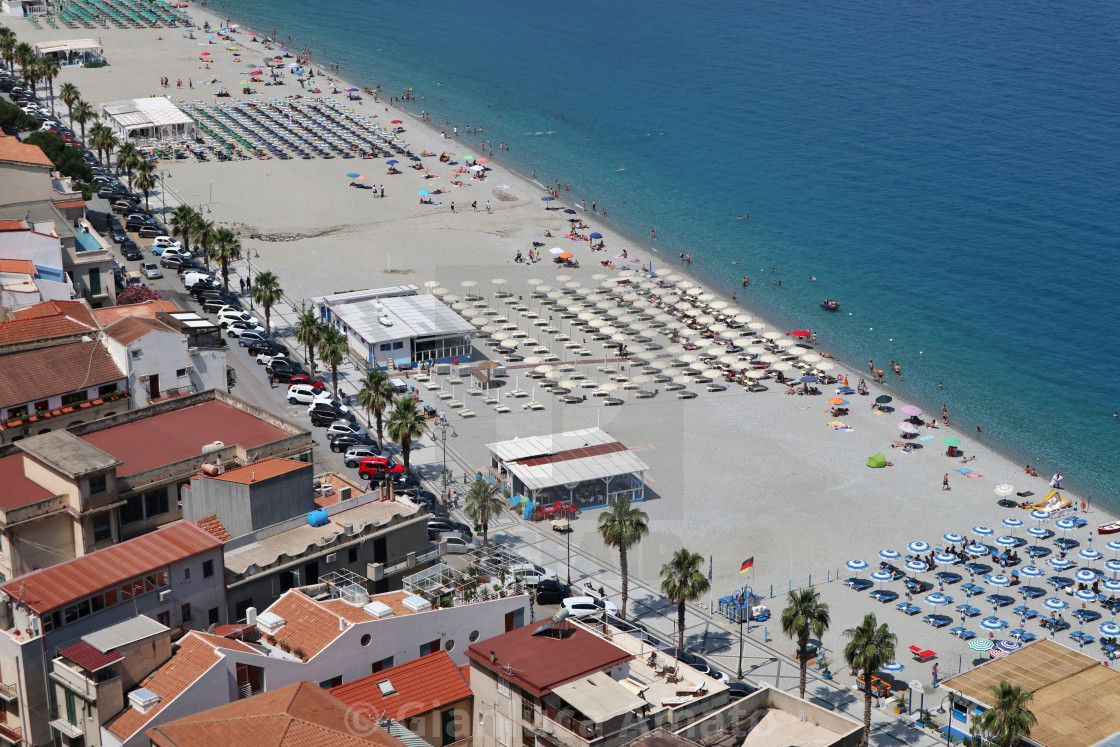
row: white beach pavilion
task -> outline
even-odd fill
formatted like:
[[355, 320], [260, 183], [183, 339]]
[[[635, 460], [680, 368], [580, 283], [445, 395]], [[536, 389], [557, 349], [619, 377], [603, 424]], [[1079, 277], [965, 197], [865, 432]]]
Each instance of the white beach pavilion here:
[[95, 39], [72, 39], [70, 40], [39, 42], [34, 45], [35, 57], [55, 59], [60, 65], [78, 65], [96, 62], [104, 62], [104, 58], [102, 45]]
[[122, 141], [147, 142], [155, 143], [160, 141], [193, 139], [195, 135], [195, 121], [164, 96], [148, 98], [117, 101], [101, 104], [102, 119], [107, 122], [110, 128]]

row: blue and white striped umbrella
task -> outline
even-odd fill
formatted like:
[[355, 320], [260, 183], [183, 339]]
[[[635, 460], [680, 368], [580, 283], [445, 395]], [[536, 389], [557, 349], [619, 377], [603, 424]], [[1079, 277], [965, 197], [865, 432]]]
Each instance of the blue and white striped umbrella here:
[[1003, 519], [1001, 523], [1005, 526], [1012, 528], [1016, 528], [1023, 525], [1023, 521], [1017, 518], [1012, 517], [1008, 517]]
[[1031, 527], [1026, 530], [1029, 535], [1043, 539], [1047, 538], [1053, 535], [1052, 531], [1048, 529], [1044, 529], [1040, 527]]
[[1075, 592], [1074, 596], [1080, 600], [1085, 601], [1095, 601], [1097, 597], [1095, 593], [1088, 589], [1085, 589]]
[[1011, 579], [1003, 574], [991, 575], [987, 580], [991, 585], [999, 587], [1005, 587], [1011, 585]]
[[895, 661], [893, 661], [888, 663], [881, 666], [881, 670], [888, 672], [899, 672], [904, 669], [904, 665]]
[[1099, 560], [1103, 555], [1098, 551], [1092, 548], [1086, 548], [1080, 549], [1077, 556], [1089, 560]]
[[1021, 648], [1022, 644], [1017, 641], [1008, 639], [1006, 640], [1002, 640], [998, 643], [998, 647], [1003, 650], [1008, 652], [1015, 651]]
[[1073, 565], [1070, 560], [1063, 558], [1051, 558], [1047, 561], [1049, 565], [1057, 570], [1065, 570]]
[[1107, 547], [1115, 552], [1120, 552], [1120, 540], [1115, 540], [1107, 543]]
[[915, 573], [920, 573], [928, 571], [929, 569], [928, 565], [921, 561], [912, 560], [906, 563], [905, 567], [906, 569]]
[[952, 597], [940, 592], [936, 592], [925, 596], [925, 603], [935, 606], [938, 606], [950, 604], [954, 601]]
[[1116, 572], [1120, 572], [1120, 560], [1110, 560], [1105, 562], [1105, 568], [1110, 571]]
[[868, 569], [868, 563], [864, 561], [858, 559], [855, 559], [847, 561], [846, 566], [848, 568], [855, 571], [862, 571]]
[[1085, 583], [1091, 583], [1097, 580], [1098, 576], [1094, 571], [1086, 568], [1081, 568], [1075, 574], [1075, 579], [1080, 582]]
[[1002, 630], [1005, 624], [999, 618], [993, 617], [989, 617], [980, 622], [981, 627], [988, 630]]
[[1001, 546], [1008, 547], [1012, 547], [1018, 544], [1020, 542], [1017, 538], [1010, 536], [1001, 536], [994, 541]]
[[941, 563], [952, 563], [956, 562], [959, 558], [955, 555], [948, 553], [943, 552], [935, 555], [934, 558], [936, 562]]
[[1102, 581], [1102, 585], [1106, 590], [1113, 591], [1120, 591], [1120, 581], [1112, 579], [1106, 579]]
[[1044, 521], [1048, 520], [1052, 517], [1048, 511], [1036, 510], [1031, 511], [1030, 516], [1033, 519], [1040, 521]]
[[1043, 577], [1046, 573], [1041, 569], [1033, 565], [1027, 565], [1019, 570], [1020, 575], [1035, 578]]
[[870, 578], [879, 582], [885, 582], [893, 580], [893, 575], [890, 571], [879, 570], [881, 571], [876, 571], [870, 574]]
[[1120, 636], [1120, 626], [1113, 622], [1105, 622], [1100, 625], [1099, 630], [1102, 635], [1109, 636]]
[[943, 539], [947, 542], [951, 544], [956, 544], [960, 543], [964, 541], [964, 537], [961, 535], [953, 533], [947, 533], [943, 535]]
[[1076, 520], [1068, 516], [1067, 518], [1061, 519], [1055, 522], [1056, 527], [1065, 531], [1071, 530], [1076, 528], [1077, 524]]
[[928, 553], [931, 548], [929, 544], [923, 541], [914, 541], [908, 544], [908, 549], [914, 553]]
[[896, 560], [900, 558], [900, 553], [894, 550], [890, 549], [884, 549], [879, 552], [879, 557], [885, 560], [890, 561]]
[[972, 528], [972, 533], [978, 536], [989, 536], [994, 534], [994, 530], [986, 526], [977, 526]]
[[1044, 606], [1049, 609], [1058, 610], [1066, 609], [1069, 605], [1069, 603], [1056, 597], [1052, 597], [1044, 600]]
[[972, 555], [976, 555], [976, 556], [989, 554], [989, 550], [987, 546], [978, 543], [974, 543], [966, 546], [966, 552]]

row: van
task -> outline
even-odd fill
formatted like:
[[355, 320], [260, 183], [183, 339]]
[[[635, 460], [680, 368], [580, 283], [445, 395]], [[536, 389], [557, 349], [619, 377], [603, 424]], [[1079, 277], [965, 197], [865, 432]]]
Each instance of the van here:
[[213, 282], [214, 278], [210, 275], [206, 273], [196, 272], [188, 272], [183, 275], [182, 280], [185, 287], [189, 288], [200, 282], [208, 281]]

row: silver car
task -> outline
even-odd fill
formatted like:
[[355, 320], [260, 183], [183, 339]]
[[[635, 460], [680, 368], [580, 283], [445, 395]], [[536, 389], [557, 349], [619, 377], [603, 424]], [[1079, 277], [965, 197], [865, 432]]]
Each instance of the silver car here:
[[159, 279], [164, 277], [158, 265], [154, 262], [142, 262], [140, 266], [141, 272], [149, 279]]

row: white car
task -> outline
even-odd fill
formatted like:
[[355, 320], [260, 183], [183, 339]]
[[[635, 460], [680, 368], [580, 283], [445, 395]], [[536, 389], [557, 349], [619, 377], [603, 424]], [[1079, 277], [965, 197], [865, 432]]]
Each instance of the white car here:
[[177, 248], [182, 246], [181, 242], [168, 235], [161, 235], [154, 238], [153, 242], [153, 246], [158, 246], [175, 247]]
[[440, 532], [438, 541], [445, 542], [448, 553], [459, 554], [474, 552], [479, 550], [481, 545], [477, 539], [471, 538], [467, 538], [459, 532]]
[[288, 387], [286, 396], [289, 403], [293, 405], [300, 404], [309, 404], [315, 401], [329, 401], [332, 395], [326, 391], [317, 389], [307, 384], [295, 384]]
[[234, 310], [228, 310], [218, 313], [217, 318], [220, 326], [224, 328], [235, 322], [256, 322], [255, 317], [251, 314], [247, 312]]
[[522, 563], [511, 566], [507, 569], [519, 583], [527, 587], [534, 588], [541, 579], [557, 580], [557, 573], [538, 565], [530, 563]]
[[298, 365], [288, 355], [282, 354], [262, 353], [255, 356], [255, 362], [259, 365], [268, 367], [277, 362], [283, 361], [291, 363], [293, 366]]
[[562, 601], [563, 608], [567, 610], [571, 616], [580, 619], [588, 619], [600, 617], [605, 611], [607, 615], [617, 617], [618, 609], [616, 605], [609, 601], [591, 597], [570, 597]]
[[[340, 435], [352, 435], [365, 437], [369, 435], [368, 430], [365, 428], [349, 421], [338, 421], [331, 424], [327, 429], [326, 435], [329, 441]], [[331, 400], [327, 396], [326, 401]]]
[[165, 247], [160, 255], [164, 259], [173, 258], [178, 258], [183, 260], [192, 259], [191, 255], [183, 249], [174, 247]]

